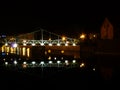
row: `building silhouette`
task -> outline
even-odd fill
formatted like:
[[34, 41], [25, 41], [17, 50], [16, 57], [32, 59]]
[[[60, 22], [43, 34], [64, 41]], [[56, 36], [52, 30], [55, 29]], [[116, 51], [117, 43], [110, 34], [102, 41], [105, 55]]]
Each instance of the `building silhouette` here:
[[101, 39], [113, 39], [114, 35], [113, 29], [114, 29], [112, 24], [111, 23], [108, 19], [109, 18], [105, 18], [105, 19], [100, 29], [101, 33], [100, 32], [101, 36]]

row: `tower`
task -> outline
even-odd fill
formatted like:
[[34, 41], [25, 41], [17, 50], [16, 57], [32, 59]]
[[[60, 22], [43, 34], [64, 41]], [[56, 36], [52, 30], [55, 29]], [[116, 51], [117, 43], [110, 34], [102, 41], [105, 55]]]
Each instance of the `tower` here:
[[108, 19], [109, 18], [105, 18], [105, 19], [101, 27], [101, 31], [100, 29], [101, 33], [101, 39], [113, 39], [113, 26]]

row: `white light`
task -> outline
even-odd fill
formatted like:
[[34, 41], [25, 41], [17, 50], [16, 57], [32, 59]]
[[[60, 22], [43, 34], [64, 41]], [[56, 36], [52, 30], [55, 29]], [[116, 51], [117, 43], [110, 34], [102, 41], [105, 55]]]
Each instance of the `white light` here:
[[75, 42], [74, 44], [73, 42], [73, 46], [76, 46]]
[[95, 68], [93, 68], [93, 71], [95, 71]]
[[8, 46], [8, 43], [5, 43], [5, 46]]
[[8, 62], [5, 62], [5, 65], [8, 65]]
[[23, 40], [23, 42], [26, 42], [26, 40]]
[[28, 63], [24, 61], [23, 64], [27, 64]]
[[67, 42], [66, 44], [65, 42], [65, 46], [68, 46]]
[[65, 60], [65, 64], [68, 65], [69, 65], [69, 64], [68, 60]]
[[57, 64], [60, 64], [61, 62], [62, 61], [57, 61]]
[[57, 43], [57, 46], [60, 46], [60, 43]]
[[41, 61], [40, 64], [43, 65], [44, 65], [44, 61]]
[[17, 43], [14, 43], [13, 46], [15, 49], [17, 47]]
[[54, 57], [54, 61], [55, 60], [58, 58]]
[[15, 66], [17, 63], [16, 59], [14, 62]]
[[76, 63], [76, 60], [71, 61], [74, 63]]
[[44, 43], [41, 43], [41, 46], [44, 46]]
[[52, 46], [52, 43], [49, 43], [49, 46]]
[[23, 43], [24, 46], [26, 46], [26, 43]]
[[35, 43], [32, 43], [32, 46], [35, 46]]
[[54, 62], [50, 61], [49, 60], [49, 64], [52, 64]]
[[68, 63], [68, 60], [65, 60], [65, 63]]
[[35, 65], [37, 63], [34, 61], [32, 61], [32, 64]]

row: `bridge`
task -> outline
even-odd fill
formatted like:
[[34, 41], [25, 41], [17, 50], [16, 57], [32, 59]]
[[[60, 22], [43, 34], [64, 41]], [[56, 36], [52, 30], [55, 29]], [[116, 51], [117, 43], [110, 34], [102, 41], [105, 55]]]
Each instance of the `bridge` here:
[[11, 43], [15, 43], [17, 44], [26, 46], [27, 45], [31, 45], [33, 46], [38, 45], [42, 46], [47, 45], [51, 46], [54, 45], [61, 46], [59, 45], [64, 45], [66, 46], [71, 45], [75, 46], [79, 44], [79, 40], [77, 39], [64, 36], [53, 33], [43, 29], [38, 30], [33, 32], [17, 35], [19, 36], [12, 37], [14, 36], [5, 38], [5, 42], [4, 42], [7, 46], [8, 44], [10, 45]]
[[80, 43], [79, 39], [71, 38], [53, 33], [46, 30], [41, 29], [33, 32], [17, 35], [19, 36], [13, 37], [14, 36], [5, 38], [5, 41], [3, 46], [2, 47], [2, 52], [5, 52], [10, 53], [8, 52], [15, 54], [21, 55], [23, 57], [38, 59], [45, 60], [50, 60], [54, 59], [53, 60], [57, 59], [61, 60], [66, 59], [76, 59], [80, 58], [80, 47], [79, 43]]

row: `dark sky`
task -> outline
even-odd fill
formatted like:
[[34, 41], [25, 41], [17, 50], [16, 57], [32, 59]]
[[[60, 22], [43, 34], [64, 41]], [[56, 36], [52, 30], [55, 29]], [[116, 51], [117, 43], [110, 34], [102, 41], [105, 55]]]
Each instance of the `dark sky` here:
[[108, 7], [104, 5], [104, 8], [103, 5], [98, 6], [93, 4], [84, 4], [84, 5], [81, 3], [77, 4], [62, 4], [58, 2], [57, 4], [45, 4], [47, 3], [41, 4], [42, 3], [34, 4], [32, 3], [28, 4], [28, 7], [25, 3], [24, 5], [20, 3], [14, 4], [13, 5], [10, 1], [6, 4], [1, 6], [0, 25], [0, 33], [6, 33], [11, 35], [14, 34], [20, 33], [31, 32], [39, 29], [40, 28], [46, 29], [48, 31], [62, 34], [63, 33], [77, 34], [84, 31], [85, 32], [91, 32], [93, 31], [98, 32], [102, 22], [103, 22], [104, 18], [107, 17], [114, 23], [117, 23], [119, 26], [120, 20], [120, 15], [116, 8], [114, 6], [114, 8], [109, 7], [110, 5]]

